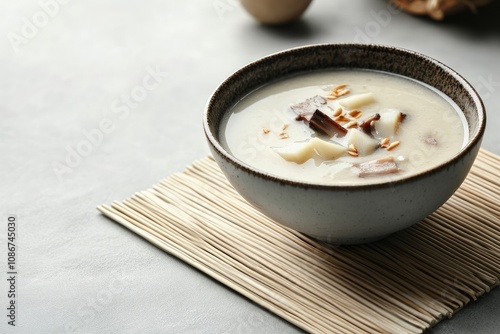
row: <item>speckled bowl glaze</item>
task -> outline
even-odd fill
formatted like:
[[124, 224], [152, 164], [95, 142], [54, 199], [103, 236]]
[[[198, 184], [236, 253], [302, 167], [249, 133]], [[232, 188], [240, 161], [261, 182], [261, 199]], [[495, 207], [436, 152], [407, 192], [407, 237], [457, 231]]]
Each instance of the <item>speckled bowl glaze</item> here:
[[[427, 56], [411, 51], [389, 46], [354, 44], [322, 44], [291, 49], [268, 56], [243, 67], [228, 78], [215, 90], [208, 103], [204, 113], [203, 126], [212, 153], [218, 164], [230, 182], [241, 195], [263, 213], [281, 224], [315, 238], [337, 244], [353, 244], [374, 241], [415, 224], [438, 208], [456, 191], [467, 175], [479, 150], [486, 123], [486, 115], [483, 104], [477, 93], [466, 80], [449, 67]], [[378, 70], [401, 75], [418, 80], [436, 88], [451, 98], [462, 110], [468, 123], [469, 139], [465, 146], [450, 160], [419, 174], [384, 183], [365, 185], [339, 186], [303, 183], [273, 176], [241, 162], [222, 147], [219, 141], [219, 126], [222, 118], [241, 98], [259, 87], [294, 74], [336, 68], [350, 68]]]

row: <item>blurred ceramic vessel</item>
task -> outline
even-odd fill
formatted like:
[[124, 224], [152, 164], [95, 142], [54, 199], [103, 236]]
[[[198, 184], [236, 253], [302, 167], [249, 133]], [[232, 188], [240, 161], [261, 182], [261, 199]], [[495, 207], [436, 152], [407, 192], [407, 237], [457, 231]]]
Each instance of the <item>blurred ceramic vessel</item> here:
[[256, 19], [263, 24], [276, 25], [289, 23], [297, 20], [301, 17], [308, 7], [312, 0], [241, 0], [241, 4], [246, 10], [249, 13]]

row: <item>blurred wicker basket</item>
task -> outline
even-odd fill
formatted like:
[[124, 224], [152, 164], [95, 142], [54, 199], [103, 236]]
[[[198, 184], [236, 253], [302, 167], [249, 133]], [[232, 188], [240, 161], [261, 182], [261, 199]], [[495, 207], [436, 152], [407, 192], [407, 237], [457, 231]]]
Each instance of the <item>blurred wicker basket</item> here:
[[428, 15], [434, 19], [439, 20], [443, 19], [444, 17], [467, 9], [473, 11], [477, 8], [486, 5], [494, 0], [391, 0], [398, 7], [407, 12], [418, 15]]

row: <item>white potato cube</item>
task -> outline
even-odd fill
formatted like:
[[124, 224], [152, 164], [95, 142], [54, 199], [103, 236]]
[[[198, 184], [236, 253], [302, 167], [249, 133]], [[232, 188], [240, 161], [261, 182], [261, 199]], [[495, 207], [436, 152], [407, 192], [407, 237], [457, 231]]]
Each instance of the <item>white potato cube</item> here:
[[315, 154], [325, 160], [331, 160], [336, 159], [346, 151], [346, 148], [338, 144], [316, 138], [314, 138], [306, 142], [297, 142], [286, 146], [273, 148], [273, 150], [286, 160], [292, 162], [299, 164], [301, 164], [314, 156]]
[[349, 137], [348, 143], [354, 145], [357, 150], [359, 155], [368, 155], [372, 153], [376, 150], [379, 145], [378, 141], [372, 138], [368, 135], [363, 132], [356, 129], [351, 129]]
[[292, 143], [292, 144], [280, 147], [274, 147], [273, 150], [277, 153], [283, 158], [288, 161], [298, 163], [296, 164], [301, 164], [310, 159], [312, 152], [309, 142], [299, 142], [297, 143]]
[[331, 160], [336, 159], [343, 154], [346, 150], [346, 148], [338, 144], [316, 138], [314, 138], [309, 141], [310, 148], [318, 155], [322, 158], [326, 160]]
[[370, 104], [370, 103], [374, 102], [374, 97], [373, 93], [369, 92], [365, 93], [353, 95], [339, 100], [339, 104], [345, 108], [352, 109], [358, 108], [364, 105]]
[[388, 111], [380, 114], [380, 119], [375, 122], [374, 126], [377, 136], [384, 138], [392, 138], [396, 134], [399, 124], [401, 120], [402, 116], [401, 112], [398, 110], [392, 109]]

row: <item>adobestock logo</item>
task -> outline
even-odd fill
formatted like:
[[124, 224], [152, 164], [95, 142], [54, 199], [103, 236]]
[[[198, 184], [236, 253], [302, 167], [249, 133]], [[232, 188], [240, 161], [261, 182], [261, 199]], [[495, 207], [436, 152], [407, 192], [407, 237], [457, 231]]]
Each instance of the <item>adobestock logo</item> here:
[[76, 311], [77, 318], [65, 324], [64, 329], [64, 333], [81, 333], [81, 329], [87, 324], [92, 322], [102, 311], [106, 310], [112, 302], [117, 300], [119, 296], [127, 289], [132, 282], [130, 280], [124, 273], [114, 270], [112, 279], [101, 289], [97, 292], [95, 296], [87, 296], [87, 298]]
[[33, 14], [30, 18], [24, 17], [20, 18], [22, 23], [19, 33], [9, 32], [6, 34], [13, 50], [17, 53], [21, 52], [21, 47], [27, 44], [38, 35], [41, 29], [47, 26], [51, 19], [58, 15], [60, 11], [61, 5], [67, 5], [71, 0], [40, 0], [38, 3], [40, 9]]
[[377, 12], [373, 10], [370, 11], [370, 15], [373, 19], [369, 21], [364, 25], [363, 29], [358, 26], [354, 27], [355, 33], [354, 41], [357, 43], [371, 43], [373, 38], [379, 36], [383, 28], [385, 28], [389, 25], [392, 20], [393, 15], [399, 14], [402, 10], [389, 3], [385, 9], [380, 10]]
[[100, 120], [97, 126], [89, 130], [83, 128], [82, 133], [84, 138], [74, 145], [67, 144], [65, 147], [66, 153], [64, 161], [52, 161], [52, 168], [59, 181], [62, 181], [64, 176], [70, 174], [83, 162], [84, 158], [88, 156], [103, 143], [105, 136], [110, 134], [116, 129], [116, 125], [128, 117], [131, 110], [137, 108], [141, 102], [145, 100], [153, 90], [157, 89], [167, 76], [167, 73], [162, 71], [157, 64], [155, 70], [150, 66], [146, 68], [147, 74], [143, 76], [141, 82], [133, 87], [128, 94], [121, 94], [120, 97], [113, 100], [110, 105], [109, 111], [114, 117], [109, 118], [105, 117]]
[[[236, 147], [236, 151], [241, 157], [245, 157], [246, 160], [252, 161], [259, 158], [259, 152], [267, 148], [273, 140], [271, 135], [266, 134], [263, 132], [259, 132], [255, 134], [250, 136], [249, 136]], [[266, 128], [272, 133], [276, 134], [282, 132], [283, 126], [287, 124], [291, 121], [290, 117], [278, 109], [274, 109], [269, 113], [273, 113]]]
[[235, 10], [239, 4], [237, 0], [217, 0], [212, 2], [212, 5], [218, 16], [220, 20], [224, 20], [225, 18], [226, 13], [231, 12]]
[[481, 97], [484, 100], [488, 99], [495, 93], [496, 89], [500, 87], [500, 81], [495, 81], [492, 75], [493, 74], [488, 74], [486, 77], [481, 75], [482, 76], [479, 76], [474, 85], [478, 93]]

